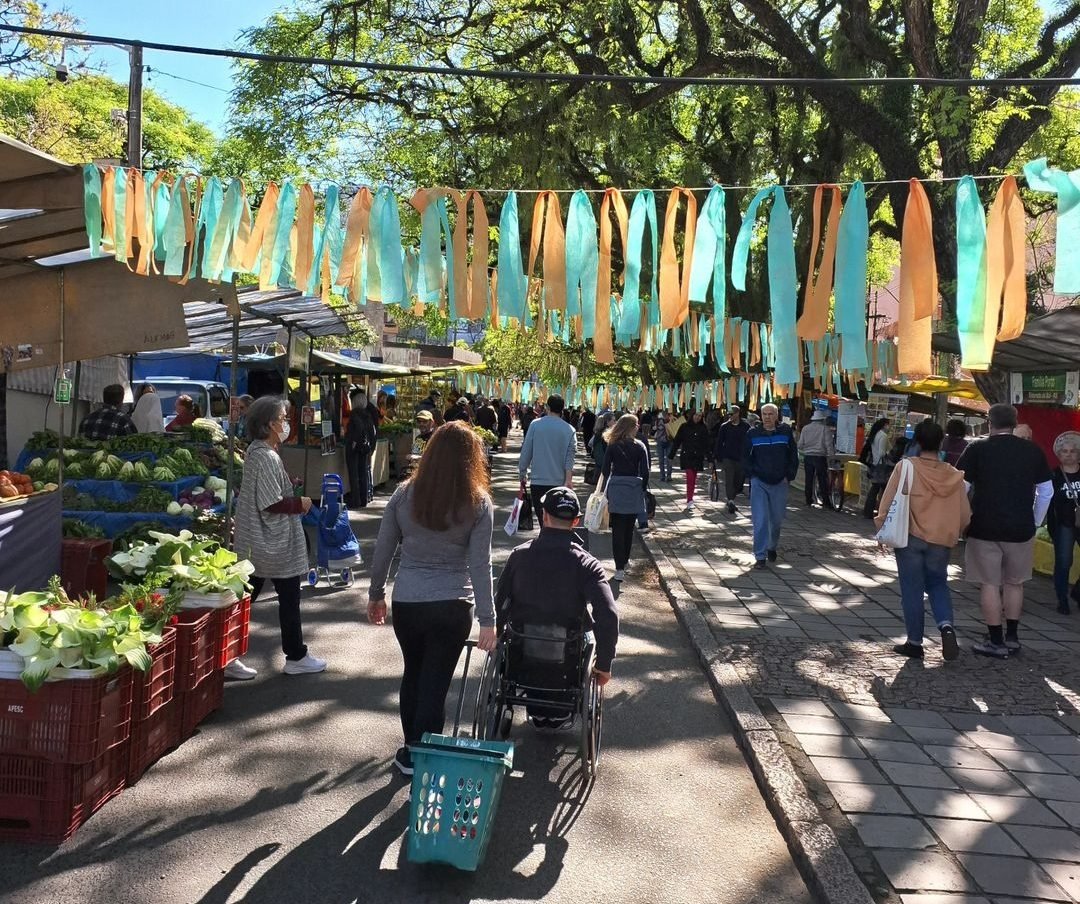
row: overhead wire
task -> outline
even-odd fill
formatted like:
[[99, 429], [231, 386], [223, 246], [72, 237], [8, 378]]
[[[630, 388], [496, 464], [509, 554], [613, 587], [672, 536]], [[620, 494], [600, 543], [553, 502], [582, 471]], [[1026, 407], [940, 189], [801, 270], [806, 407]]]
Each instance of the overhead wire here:
[[563, 73], [546, 71], [494, 70], [442, 65], [408, 64], [284, 54], [272, 54], [233, 49], [213, 48], [81, 33], [75, 31], [0, 24], [0, 31], [68, 40], [73, 43], [108, 44], [168, 52], [281, 64], [335, 67], [404, 74], [425, 74], [513, 82], [529, 82], [688, 86], [797, 87], [868, 87], [898, 85], [929, 87], [1055, 87], [1080, 85], [1080, 77], [1051, 77], [1039, 76], [1006, 78], [980, 77], [955, 78], [911, 76], [819, 77], [676, 76], [628, 75], [609, 73]]

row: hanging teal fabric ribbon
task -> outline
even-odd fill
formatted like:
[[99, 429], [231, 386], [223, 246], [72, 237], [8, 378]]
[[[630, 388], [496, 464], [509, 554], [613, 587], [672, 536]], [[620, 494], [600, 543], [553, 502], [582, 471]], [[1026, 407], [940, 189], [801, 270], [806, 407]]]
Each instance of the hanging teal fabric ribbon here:
[[727, 317], [715, 319], [714, 353], [719, 368], [722, 373], [727, 374], [731, 372], [728, 366], [727, 341]]
[[[330, 278], [329, 285], [334, 286], [337, 277], [335, 261], [339, 261], [344, 238], [341, 229], [341, 215], [338, 207], [340, 191], [336, 184], [330, 183], [327, 188], [324, 198], [325, 219], [322, 228], [318, 230], [314, 245], [311, 271], [306, 291], [310, 295], [317, 295], [322, 282], [323, 257], [329, 252]], [[335, 241], [337, 245], [337, 258], [334, 253]]]
[[529, 317], [527, 298], [527, 284], [522, 257], [518, 208], [516, 193], [511, 192], [503, 205], [500, 217], [499, 233], [497, 293], [498, 310], [501, 317], [513, 317], [527, 324]]
[[165, 252], [163, 271], [164, 276], [182, 276], [183, 268], [186, 244], [186, 221], [190, 213], [184, 208], [188, 204], [183, 176], [176, 179], [171, 192], [166, 220], [162, 233], [162, 238]]
[[956, 203], [957, 269], [957, 293], [956, 302], [957, 326], [961, 351], [961, 366], [965, 368], [988, 369], [993, 346], [986, 348], [986, 218], [975, 180], [970, 176], [964, 176], [958, 184]]
[[704, 366], [711, 336], [710, 321], [706, 316], [700, 315], [698, 322], [698, 344], [699, 348], [698, 359], [698, 366]]
[[115, 259], [120, 262], [127, 262], [126, 243], [127, 171], [120, 167], [116, 167], [115, 171], [113, 200], [114, 216], [114, 230], [113, 239]]
[[[220, 181], [217, 177], [210, 177], [205, 184], [198, 218], [195, 224], [192, 253], [187, 278], [195, 278], [200, 273], [200, 259], [202, 276], [206, 277], [208, 270], [207, 263], [209, 259], [212, 241], [223, 203], [223, 193]], [[201, 256], [199, 252], [201, 246]]]
[[757, 192], [746, 212], [736, 242], [732, 264], [732, 282], [736, 289], [745, 292], [747, 263], [754, 224], [760, 204], [769, 194], [774, 197], [768, 226], [767, 249], [771, 316], [776, 357], [776, 379], [783, 384], [799, 383], [803, 376], [796, 331], [797, 281], [795, 261], [793, 226], [783, 187], [775, 186]]
[[157, 261], [164, 261], [166, 257], [165, 231], [171, 204], [171, 187], [163, 180], [154, 188], [153, 182], [156, 181], [157, 173], [149, 174], [145, 181], [148, 197], [153, 194], [153, 226], [155, 242], [154, 247], [154, 255]]
[[659, 323], [658, 257], [659, 253], [656, 207], [653, 193], [647, 189], [637, 193], [629, 216], [623, 302], [617, 338], [620, 343], [627, 344], [639, 335], [641, 328], [640, 307], [641, 293], [640, 288], [642, 247], [646, 226], [650, 229], [651, 259], [649, 318], [646, 322], [652, 323], [655, 308], [655, 323]]
[[762, 359], [762, 368], [767, 370], [775, 368], [775, 360], [771, 343], [770, 344], [767, 324], [763, 323], [758, 323], [759, 337]]
[[842, 366], [846, 369], [859, 369], [868, 366], [864, 341], [867, 333], [866, 311], [867, 263], [869, 248], [869, 226], [864, 185], [857, 180], [851, 188], [840, 218], [836, 256], [834, 291], [835, 298], [834, 319], [836, 330], [844, 340], [842, 348]]
[[386, 185], [378, 189], [373, 202], [371, 217], [371, 231], [379, 273], [381, 297], [373, 298], [387, 304], [405, 304], [407, 300], [405, 289], [402, 262], [400, 217], [396, 197]]
[[[443, 231], [442, 222], [446, 224], [445, 241], [448, 252], [452, 241], [449, 228], [446, 197], [442, 196], [428, 203], [421, 216], [420, 271], [418, 282], [418, 299], [425, 304], [436, 304], [440, 301], [442, 289], [444, 260], [443, 255]], [[450, 292], [454, 291], [450, 280]]]
[[567, 318], [578, 315], [582, 316], [582, 330], [584, 339], [592, 339], [595, 333], [595, 313], [599, 256], [596, 218], [586, 191], [578, 190], [572, 197], [567, 217], [565, 237], [565, 252], [567, 295]]
[[103, 225], [101, 203], [102, 183], [100, 171], [94, 163], [84, 165], [83, 172], [84, 202], [84, 222], [89, 241], [89, 248], [91, 257], [101, 257], [101, 242]]
[[1080, 244], [1080, 169], [1067, 172], [1049, 167], [1044, 157], [1026, 164], [1023, 171], [1029, 186], [1034, 190], [1058, 194], [1056, 225], [1056, 247], [1058, 251], [1055, 262], [1054, 291], [1060, 294], [1080, 294]]
[[713, 316], [722, 321], [726, 316], [726, 197], [722, 186], [716, 185], [710, 189], [697, 221], [690, 278], [689, 298], [691, 302], [705, 303], [711, 282], [713, 300]]
[[290, 235], [295, 216], [297, 200], [296, 188], [290, 181], [286, 181], [281, 189], [277, 207], [277, 219], [275, 235], [271, 249], [271, 259], [269, 271], [269, 285], [274, 286], [282, 285], [283, 269], [286, 263], [290, 247]]
[[227, 263], [241, 217], [243, 205], [242, 182], [238, 179], [233, 179], [223, 194], [220, 213], [214, 231], [207, 230], [207, 244], [202, 263], [202, 277], [211, 281], [232, 281], [232, 272]]

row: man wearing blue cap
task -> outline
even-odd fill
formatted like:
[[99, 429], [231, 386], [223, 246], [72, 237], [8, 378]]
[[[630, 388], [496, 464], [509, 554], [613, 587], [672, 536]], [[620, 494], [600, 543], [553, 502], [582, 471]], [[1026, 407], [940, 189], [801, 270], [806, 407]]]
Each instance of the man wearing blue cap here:
[[[558, 626], [567, 630], [580, 626], [594, 632], [596, 655], [594, 671], [601, 686], [609, 681], [619, 633], [618, 612], [603, 565], [577, 542], [572, 529], [579, 523], [581, 512], [577, 497], [569, 487], [559, 486], [548, 490], [542, 498], [542, 527], [538, 537], [516, 548], [510, 555], [498, 581], [495, 600], [497, 618], [500, 629], [508, 620], [518, 625]], [[563, 721], [531, 713], [535, 726], [543, 728], [557, 728]]]

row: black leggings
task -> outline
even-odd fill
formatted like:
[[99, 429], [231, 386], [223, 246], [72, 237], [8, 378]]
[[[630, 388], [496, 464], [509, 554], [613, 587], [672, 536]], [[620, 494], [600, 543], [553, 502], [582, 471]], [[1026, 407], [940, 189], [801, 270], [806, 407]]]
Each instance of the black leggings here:
[[637, 520], [637, 515], [631, 514], [619, 514], [611, 513], [609, 517], [612, 534], [613, 556], [616, 569], [624, 569], [629, 560], [634, 536], [634, 531]]
[[[301, 576], [290, 578], [270, 578], [278, 597], [278, 609], [282, 648], [288, 660], [302, 660], [307, 654], [307, 648], [304, 644], [300, 612], [301, 590]], [[266, 578], [251, 576], [251, 601], [253, 605], [265, 585]]]
[[473, 620], [473, 604], [463, 600], [444, 600], [417, 602], [394, 602], [392, 608], [393, 627], [402, 652], [404, 667], [400, 688], [400, 716], [406, 745], [419, 742], [425, 732], [442, 734], [445, 723], [445, 702], [461, 652], [471, 631]]

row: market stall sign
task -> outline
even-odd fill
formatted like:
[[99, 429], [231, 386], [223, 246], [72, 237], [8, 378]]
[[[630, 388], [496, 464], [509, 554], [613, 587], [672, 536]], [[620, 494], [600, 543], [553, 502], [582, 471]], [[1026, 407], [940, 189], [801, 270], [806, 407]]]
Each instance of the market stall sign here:
[[1080, 397], [1080, 372], [1046, 373], [1034, 372], [1014, 373], [1010, 375], [1010, 394], [1013, 404], [1035, 404], [1076, 406]]
[[59, 405], [70, 405], [72, 397], [73, 382], [65, 378], [60, 378], [56, 380], [54, 388], [54, 402]]

